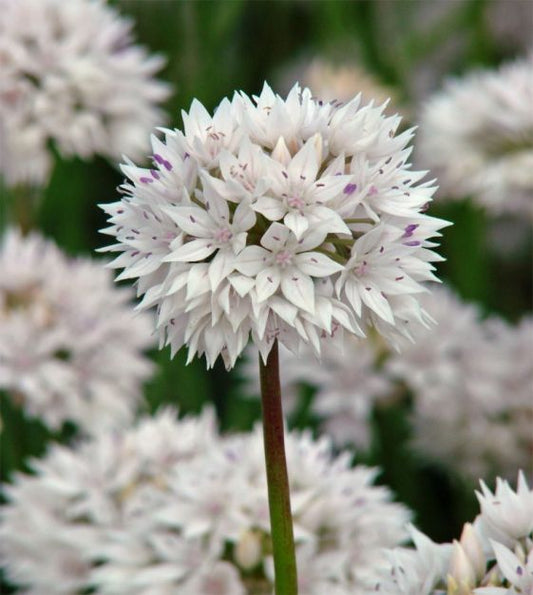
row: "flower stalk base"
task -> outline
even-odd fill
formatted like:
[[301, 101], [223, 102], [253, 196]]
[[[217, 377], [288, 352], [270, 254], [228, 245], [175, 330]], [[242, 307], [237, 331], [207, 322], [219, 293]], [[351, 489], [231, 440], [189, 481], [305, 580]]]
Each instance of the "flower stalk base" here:
[[284, 428], [280, 385], [278, 344], [276, 340], [269, 354], [265, 366], [260, 355], [260, 375], [262, 402], [264, 447], [268, 487], [268, 494], [275, 575], [275, 595], [297, 595], [297, 574], [288, 477], [284, 440]]

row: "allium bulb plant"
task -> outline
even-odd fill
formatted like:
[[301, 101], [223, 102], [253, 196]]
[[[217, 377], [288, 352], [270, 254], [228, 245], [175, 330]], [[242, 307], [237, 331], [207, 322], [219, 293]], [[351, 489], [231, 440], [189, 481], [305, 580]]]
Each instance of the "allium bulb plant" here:
[[0, 388], [31, 417], [37, 418], [54, 431], [68, 421], [75, 423], [82, 432], [91, 433], [103, 428], [116, 427], [129, 423], [140, 402], [143, 382], [151, 375], [153, 366], [143, 352], [153, 345], [152, 317], [147, 312], [136, 316], [131, 307], [132, 292], [128, 289], [115, 287], [111, 275], [98, 263], [87, 258], [69, 258], [58, 249], [55, 244], [36, 233], [23, 237], [15, 227], [7, 230], [0, 245]]
[[[71, 449], [55, 444], [44, 458], [33, 462], [34, 475], [19, 474], [5, 492], [9, 503], [1, 510], [0, 553], [9, 579], [33, 593], [72, 595], [86, 591], [97, 594], [270, 595], [273, 591], [270, 527], [261, 430], [225, 437], [216, 434], [214, 413], [207, 409], [200, 417], [177, 420], [174, 411], [167, 409], [121, 432], [103, 433]], [[362, 592], [366, 575], [381, 562], [382, 549], [398, 546], [406, 540], [410, 514], [405, 507], [392, 501], [389, 489], [372, 485], [378, 470], [362, 466], [352, 467], [349, 453], [334, 454], [329, 438], [313, 439], [309, 433], [288, 433], [287, 442], [297, 555], [300, 567], [299, 594], [304, 595], [356, 595]]]
[[2, 74], [0, 85], [0, 173], [9, 187], [18, 184], [46, 186], [53, 162], [53, 155], [48, 146], [51, 142], [62, 155], [88, 158], [98, 154], [116, 160], [124, 153], [141, 158], [147, 150], [147, 134], [164, 119], [160, 104], [169, 96], [169, 87], [153, 77], [165, 63], [161, 56], [149, 55], [145, 49], [133, 43], [132, 20], [123, 17], [103, 0], [0, 0], [0, 67]]
[[108, 250], [120, 253], [111, 265], [124, 270], [118, 279], [136, 279], [142, 308], [157, 307], [157, 324], [161, 345], [170, 345], [172, 354], [187, 344], [190, 359], [203, 354], [211, 367], [220, 355], [228, 368], [232, 368], [251, 337], [260, 352], [260, 373], [277, 595], [293, 595], [297, 588], [287, 475], [283, 447], [283, 420], [279, 382], [278, 343], [295, 352], [308, 344], [320, 355], [322, 341], [333, 334], [364, 334], [364, 328], [373, 327], [391, 342], [411, 334], [411, 328], [428, 323], [428, 318], [417, 302], [424, 281], [435, 280], [432, 262], [440, 260], [433, 239], [447, 223], [425, 214], [435, 189], [432, 182], [420, 182], [426, 172], [412, 172], [409, 163], [411, 130], [396, 134], [401, 118], [383, 115], [384, 106], [362, 105], [360, 96], [346, 103], [324, 103], [313, 98], [311, 91], [295, 85], [285, 100], [265, 85], [260, 95], [251, 99], [240, 91], [222, 101], [212, 117], [197, 99], [183, 116], [184, 130], [165, 130], [163, 140], [152, 136], [153, 167], [144, 169], [129, 161], [121, 167], [127, 179], [120, 188], [123, 200], [102, 206], [109, 216], [110, 226], [104, 231], [117, 240]]
[[386, 561], [366, 591], [367, 595], [374, 593], [394, 595], [530, 595], [533, 591], [533, 491], [529, 488], [524, 476], [520, 472], [516, 490], [512, 489], [508, 482], [498, 478], [494, 493], [481, 481], [481, 492], [476, 492], [482, 510], [473, 523], [466, 523], [459, 539], [450, 544], [435, 544], [428, 537], [411, 527], [411, 533], [416, 549], [400, 547], [386, 552]]
[[437, 174], [440, 186], [439, 192], [443, 197], [458, 198], [471, 197], [490, 212], [497, 215], [511, 213], [533, 219], [533, 114], [531, 107], [533, 100], [533, 52], [527, 57], [502, 66], [497, 70], [476, 72], [448, 81], [443, 90], [428, 100], [421, 113], [418, 160]]

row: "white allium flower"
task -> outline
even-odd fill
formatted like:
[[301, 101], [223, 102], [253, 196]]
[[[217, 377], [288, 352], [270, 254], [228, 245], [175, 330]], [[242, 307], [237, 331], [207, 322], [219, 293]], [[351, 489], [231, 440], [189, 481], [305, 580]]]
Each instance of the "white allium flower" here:
[[405, 384], [413, 393], [413, 411], [414, 445], [421, 452], [472, 478], [477, 476], [492, 477], [498, 474], [508, 477], [515, 474], [519, 468], [531, 468], [531, 421], [533, 417], [533, 403], [531, 399], [531, 387], [533, 383], [533, 319], [525, 318], [515, 326], [496, 318], [482, 319], [479, 310], [474, 306], [463, 302], [449, 291], [437, 290], [421, 302], [438, 324], [433, 332], [417, 332], [415, 344], [405, 346], [400, 353], [391, 353], [385, 364], [385, 370], [390, 377]]
[[459, 79], [449, 81], [444, 89], [428, 101], [421, 115], [418, 151], [419, 161], [436, 172], [439, 178], [440, 192], [443, 196], [459, 198], [470, 196], [494, 213], [512, 212], [533, 218], [533, 112], [530, 107], [533, 102], [533, 53], [526, 58], [503, 66], [499, 70], [475, 72]]
[[452, 544], [435, 544], [420, 532], [411, 531], [416, 550], [402, 547], [385, 552], [383, 564], [372, 569], [370, 573], [367, 594], [375, 593], [417, 595], [530, 595], [533, 591], [533, 492], [528, 486], [522, 473], [520, 473], [516, 493], [507, 482], [498, 478], [494, 495], [481, 481], [483, 495], [477, 494], [482, 508], [473, 525], [469, 523], [465, 524], [461, 537]]
[[116, 160], [123, 152], [140, 157], [147, 151], [146, 135], [164, 117], [158, 105], [170, 94], [167, 85], [154, 79], [153, 75], [163, 66], [163, 59], [159, 56], [149, 56], [145, 49], [132, 43], [132, 22], [101, 0], [0, 0], [0, 66], [2, 73], [0, 84], [0, 172], [9, 186], [21, 183], [42, 184], [46, 182], [53, 160], [48, 144], [51, 140], [63, 156], [75, 155], [86, 158], [98, 153]]
[[[260, 427], [251, 433], [221, 438], [214, 430], [215, 416], [208, 410], [199, 418], [186, 418], [179, 421], [169, 409], [126, 430], [98, 434], [92, 441], [83, 442], [72, 450], [55, 444], [44, 459], [33, 462], [34, 475], [19, 474], [5, 492], [9, 502], [1, 511], [0, 551], [8, 579], [28, 588], [28, 593], [75, 594], [87, 589], [99, 594], [166, 595], [171, 593], [224, 595], [271, 594], [273, 589], [267, 489]], [[297, 553], [302, 568], [300, 590], [301, 595], [321, 595], [326, 592], [341, 595], [359, 594], [363, 576], [381, 559], [381, 549], [399, 545], [407, 536], [405, 525], [410, 515], [402, 505], [392, 503], [390, 490], [372, 485], [377, 470], [359, 466], [351, 468], [349, 454], [334, 455], [328, 438], [314, 441], [308, 433], [287, 435], [287, 449]]]
[[130, 305], [131, 291], [114, 287], [111, 276], [100, 264], [85, 258], [72, 259], [67, 257], [51, 242], [36, 234], [24, 237], [13, 228], [6, 232], [0, 247], [0, 389], [4, 390], [30, 414], [55, 430], [66, 421], [72, 421], [85, 431], [126, 423], [130, 420], [140, 400], [142, 383], [151, 375], [152, 365], [142, 352], [153, 344], [151, 317], [145, 314], [135, 315]]
[[228, 368], [233, 366], [251, 335], [265, 359], [276, 338], [292, 351], [308, 343], [320, 355], [322, 339], [335, 332], [362, 334], [362, 327], [375, 326], [390, 341], [410, 334], [409, 328], [428, 321], [415, 296], [425, 290], [419, 282], [434, 279], [432, 261], [440, 260], [430, 241], [446, 223], [424, 214], [435, 188], [429, 182], [418, 183], [425, 173], [411, 171], [408, 160], [411, 130], [395, 136], [401, 118], [383, 116], [384, 107], [360, 106], [360, 96], [345, 104], [325, 104], [312, 98], [311, 91], [295, 86], [284, 100], [266, 85], [258, 98], [236, 93], [231, 101], [224, 98], [213, 117], [195, 100], [189, 113], [183, 113], [184, 132], [167, 130], [164, 143], [153, 137], [153, 169], [142, 169], [129, 162], [122, 169], [128, 179], [121, 187], [124, 199], [102, 207], [110, 216], [111, 226], [104, 231], [118, 240], [109, 250], [121, 253], [113, 265], [125, 269], [120, 278], [139, 278], [138, 292], [145, 295], [141, 308], [157, 305], [161, 344], [171, 344], [173, 354], [187, 343], [190, 357], [205, 354], [210, 367], [221, 354]]

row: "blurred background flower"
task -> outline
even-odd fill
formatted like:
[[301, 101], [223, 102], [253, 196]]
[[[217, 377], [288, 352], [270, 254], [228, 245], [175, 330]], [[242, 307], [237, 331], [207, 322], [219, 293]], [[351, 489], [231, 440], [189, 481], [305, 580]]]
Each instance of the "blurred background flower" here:
[[132, 20], [119, 15], [117, 11], [102, 0], [73, 0], [66, 3], [59, 0], [1, 0], [0, 5], [0, 63], [2, 70], [0, 85], [0, 138], [1, 172], [7, 185], [25, 184], [46, 185], [54, 159], [50, 144], [64, 156], [77, 155], [85, 159], [99, 153], [115, 161], [123, 154], [141, 158], [148, 149], [147, 134], [157, 124], [162, 124], [164, 117], [159, 105], [169, 96], [169, 85], [152, 77], [164, 64], [163, 56], [149, 55], [143, 47], [133, 44]]
[[28, 415], [40, 419], [53, 430], [59, 430], [65, 422], [73, 422], [83, 432], [90, 433], [103, 428], [117, 427], [130, 421], [141, 402], [143, 385], [153, 372], [153, 365], [143, 352], [153, 345], [152, 316], [144, 313], [136, 315], [132, 309], [132, 292], [128, 289], [115, 287], [111, 275], [101, 264], [87, 258], [68, 258], [51, 242], [36, 233], [23, 237], [13, 228], [6, 233], [0, 246], [0, 389], [4, 390], [13, 403], [23, 408]]
[[[55, 445], [44, 459], [31, 462], [34, 475], [18, 475], [6, 494], [9, 501], [0, 514], [1, 557], [12, 580], [29, 588], [29, 592], [74, 593], [89, 589], [95, 593], [169, 593], [231, 595], [238, 593], [270, 594], [273, 588], [266, 479], [261, 428], [257, 427], [252, 433], [222, 437], [216, 433], [214, 412], [207, 410], [199, 417], [177, 420], [175, 413], [168, 409], [121, 432], [103, 433], [71, 450]], [[314, 441], [309, 433], [287, 434], [287, 450], [297, 551], [300, 565], [300, 593], [318, 595], [332, 589], [336, 594], [356, 595], [363, 584], [362, 578], [379, 562], [382, 548], [398, 545], [408, 537], [405, 526], [411, 515], [405, 506], [393, 502], [390, 490], [372, 484], [379, 470], [360, 466], [352, 467], [350, 453], [334, 454], [328, 437]]]

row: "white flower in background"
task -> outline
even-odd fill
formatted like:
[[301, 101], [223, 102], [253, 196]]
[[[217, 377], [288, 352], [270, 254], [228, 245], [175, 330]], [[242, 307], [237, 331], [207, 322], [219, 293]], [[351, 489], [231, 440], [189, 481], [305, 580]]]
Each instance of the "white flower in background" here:
[[170, 95], [167, 85], [152, 78], [165, 62], [160, 56], [150, 56], [143, 47], [133, 45], [132, 22], [101, 0], [0, 0], [0, 172], [9, 186], [19, 183], [45, 184], [51, 168], [53, 157], [48, 147], [50, 140], [62, 155], [88, 158], [97, 153], [116, 160], [124, 153], [141, 158], [147, 151], [147, 133], [164, 118], [158, 105]]
[[144, 170], [129, 162], [122, 169], [128, 179], [121, 187], [124, 199], [102, 207], [110, 216], [111, 226], [104, 231], [118, 240], [107, 249], [121, 253], [112, 265], [125, 269], [120, 278], [139, 278], [138, 292], [145, 295], [141, 307], [157, 306], [161, 345], [170, 344], [173, 353], [187, 343], [190, 358], [205, 353], [209, 367], [221, 354], [228, 368], [234, 365], [251, 335], [265, 359], [275, 338], [293, 352], [308, 343], [319, 356], [323, 339], [335, 332], [361, 335], [364, 327], [375, 326], [390, 342], [411, 334], [409, 328], [428, 321], [415, 296], [424, 291], [419, 282], [434, 279], [432, 261], [440, 260], [430, 241], [446, 223], [424, 214], [434, 190], [430, 182], [418, 183], [424, 173], [411, 171], [408, 160], [411, 130], [395, 136], [401, 118], [383, 116], [383, 107], [361, 106], [359, 97], [345, 104], [326, 104], [313, 98], [310, 90], [295, 86], [284, 100], [265, 85], [261, 95], [252, 99], [240, 92], [222, 102], [212, 117], [197, 100], [183, 116], [184, 132], [167, 130], [164, 143], [153, 137], [153, 168]]
[[0, 247], [0, 387], [31, 416], [37, 417], [53, 429], [57, 429], [66, 421], [73, 421], [86, 432], [129, 422], [140, 401], [143, 382], [151, 375], [152, 365], [142, 352], [153, 344], [151, 317], [145, 314], [135, 315], [130, 305], [131, 291], [114, 287], [111, 275], [96, 262], [85, 258], [69, 259], [51, 242], [36, 234], [23, 237], [14, 228], [7, 231]]
[[[95, 593], [123, 595], [172, 593], [226, 595], [272, 593], [273, 585], [267, 490], [260, 427], [249, 434], [221, 437], [215, 432], [215, 415], [207, 410], [201, 417], [178, 420], [170, 409], [143, 419], [133, 428], [111, 433], [101, 433], [72, 450], [55, 444], [44, 459], [32, 462], [35, 475], [18, 475], [5, 492], [9, 502], [1, 511], [0, 534], [0, 554], [9, 580], [27, 587], [30, 592], [73, 594], [88, 589]], [[340, 595], [355, 595], [362, 584], [362, 578], [380, 558], [381, 549], [398, 545], [408, 537], [405, 525], [411, 516], [402, 505], [392, 503], [389, 489], [372, 485], [378, 470], [361, 466], [351, 467], [349, 454], [334, 455], [328, 438], [314, 441], [308, 433], [287, 435], [287, 449], [298, 560], [311, 571], [300, 573], [302, 595], [320, 595], [327, 591]]]
[[367, 595], [374, 593], [393, 595], [530, 595], [533, 591], [533, 492], [528, 486], [522, 473], [520, 473], [516, 493], [507, 482], [498, 478], [494, 495], [481, 481], [483, 495], [478, 493], [481, 509], [473, 524], [466, 523], [459, 540], [454, 540], [453, 544], [435, 544], [421, 533], [413, 529], [411, 533], [416, 549], [400, 547], [385, 552], [381, 568], [377, 566], [369, 572]]
[[438, 176], [441, 195], [454, 198], [462, 198], [470, 196], [495, 214], [509, 212], [523, 215], [531, 219], [533, 215], [533, 114], [531, 107], [533, 100], [533, 53], [526, 58], [503, 66], [498, 70], [474, 72], [462, 78], [449, 81], [443, 90], [429, 100], [422, 111], [420, 123], [420, 140], [417, 149], [419, 163], [432, 169]]
[[391, 353], [384, 366], [390, 377], [405, 384], [413, 393], [413, 411], [414, 445], [418, 451], [469, 477], [493, 477], [498, 474], [508, 477], [514, 475], [519, 468], [530, 468], [531, 460], [533, 405], [530, 394], [533, 383], [533, 320], [527, 317], [515, 326], [496, 318], [483, 319], [476, 307], [465, 303], [448, 291], [435, 291], [422, 302], [423, 306], [437, 322], [434, 332], [418, 332], [415, 344], [405, 346], [401, 353]]
[[[316, 97], [325, 102], [337, 101], [346, 102], [361, 92], [363, 101], [373, 101], [380, 105], [391, 100], [396, 105], [394, 89], [384, 85], [371, 73], [354, 62], [349, 61], [335, 62], [323, 57], [316, 57], [311, 60], [300, 61], [291, 67], [282, 77], [283, 86], [289, 89], [293, 80], [298, 80], [303, 86], [311, 88]], [[389, 103], [384, 113], [393, 116], [394, 110]]]

